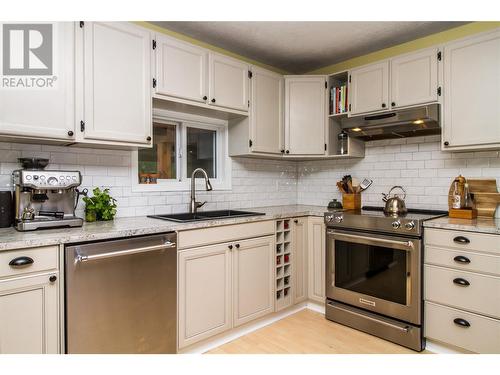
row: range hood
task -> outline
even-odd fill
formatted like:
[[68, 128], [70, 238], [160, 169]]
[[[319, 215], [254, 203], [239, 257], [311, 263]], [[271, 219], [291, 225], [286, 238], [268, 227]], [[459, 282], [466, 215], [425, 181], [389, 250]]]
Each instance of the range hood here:
[[372, 140], [397, 138], [441, 134], [439, 110], [439, 104], [432, 104], [413, 108], [404, 109], [372, 115], [348, 117], [341, 120], [341, 128], [348, 133], [350, 137], [362, 139], [366, 141]]

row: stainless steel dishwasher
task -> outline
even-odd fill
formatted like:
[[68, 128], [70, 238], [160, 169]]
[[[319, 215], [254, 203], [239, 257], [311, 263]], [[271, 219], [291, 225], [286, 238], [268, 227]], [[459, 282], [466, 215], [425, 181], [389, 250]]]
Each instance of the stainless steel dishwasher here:
[[177, 250], [175, 233], [164, 234], [68, 246], [65, 250], [65, 301], [66, 323], [66, 353], [176, 353], [176, 318]]

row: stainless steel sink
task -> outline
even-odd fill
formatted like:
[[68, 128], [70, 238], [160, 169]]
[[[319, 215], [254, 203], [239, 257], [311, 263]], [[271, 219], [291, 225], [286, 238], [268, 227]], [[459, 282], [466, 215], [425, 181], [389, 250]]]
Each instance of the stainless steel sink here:
[[196, 213], [182, 213], [176, 214], [154, 215], [148, 215], [148, 217], [153, 218], [172, 221], [179, 222], [187, 222], [220, 219], [238, 217], [250, 216], [265, 215], [264, 213], [252, 212], [248, 211], [230, 210], [217, 210], [213, 211], [200, 211]]

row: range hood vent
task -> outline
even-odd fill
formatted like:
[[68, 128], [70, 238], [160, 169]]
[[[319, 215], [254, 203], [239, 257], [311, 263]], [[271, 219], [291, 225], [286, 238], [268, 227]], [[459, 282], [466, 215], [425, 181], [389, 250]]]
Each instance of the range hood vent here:
[[439, 104], [428, 105], [378, 114], [363, 116], [348, 117], [341, 120], [341, 128], [348, 133], [350, 137], [361, 139], [367, 141], [372, 140], [402, 138], [409, 137], [441, 134], [439, 111]]

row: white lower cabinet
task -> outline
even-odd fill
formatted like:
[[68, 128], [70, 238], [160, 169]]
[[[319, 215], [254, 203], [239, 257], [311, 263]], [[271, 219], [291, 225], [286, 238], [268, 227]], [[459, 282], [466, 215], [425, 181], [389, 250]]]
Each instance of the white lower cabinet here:
[[500, 267], [500, 236], [449, 230], [427, 228], [425, 234], [424, 298], [425, 302], [425, 336], [430, 339], [478, 353], [500, 353]]
[[201, 247], [180, 251], [178, 258], [178, 301], [179, 307], [178, 328], [178, 345], [180, 349], [272, 312], [274, 308], [273, 297], [274, 293], [273, 282], [273, 256], [274, 241], [272, 236], [265, 236], [246, 240], [236, 241]]
[[239, 241], [234, 245], [232, 262], [233, 266], [233, 326], [235, 327], [268, 314], [274, 311], [274, 290], [273, 285], [274, 281], [273, 264], [273, 237], [268, 236], [249, 240]]
[[309, 254], [308, 258], [309, 262], [308, 271], [308, 295], [311, 300], [321, 303], [325, 303], [325, 281], [326, 253], [325, 226], [323, 217], [309, 217], [308, 228], [308, 250]]
[[29, 276], [13, 278], [0, 281], [0, 354], [57, 354], [59, 350], [59, 316], [58, 291], [59, 287], [57, 278], [58, 272]]

